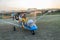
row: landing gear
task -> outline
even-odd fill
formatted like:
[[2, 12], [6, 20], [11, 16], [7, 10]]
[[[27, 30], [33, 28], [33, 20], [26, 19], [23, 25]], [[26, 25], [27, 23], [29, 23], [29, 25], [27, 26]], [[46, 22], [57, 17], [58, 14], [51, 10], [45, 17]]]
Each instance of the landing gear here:
[[30, 32], [32, 32], [32, 35], [35, 35], [35, 31], [34, 30]]
[[16, 31], [15, 25], [13, 28], [13, 31]]

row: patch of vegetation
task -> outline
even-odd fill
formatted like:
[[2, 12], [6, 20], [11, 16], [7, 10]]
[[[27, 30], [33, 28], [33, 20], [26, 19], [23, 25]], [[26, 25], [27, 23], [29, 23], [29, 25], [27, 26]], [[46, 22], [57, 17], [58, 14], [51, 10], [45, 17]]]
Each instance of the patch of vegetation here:
[[60, 12], [51, 12], [53, 13], [49, 13], [46, 15], [60, 15]]
[[42, 14], [41, 13], [37, 13], [37, 16], [41, 16]]

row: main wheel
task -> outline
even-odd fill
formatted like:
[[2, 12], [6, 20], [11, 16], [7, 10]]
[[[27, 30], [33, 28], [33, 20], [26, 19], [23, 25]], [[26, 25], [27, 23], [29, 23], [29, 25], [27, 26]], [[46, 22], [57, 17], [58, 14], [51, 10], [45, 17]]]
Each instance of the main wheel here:
[[13, 31], [16, 31], [15, 25], [13, 28]]
[[33, 35], [35, 35], [35, 31], [33, 29], [32, 34]]

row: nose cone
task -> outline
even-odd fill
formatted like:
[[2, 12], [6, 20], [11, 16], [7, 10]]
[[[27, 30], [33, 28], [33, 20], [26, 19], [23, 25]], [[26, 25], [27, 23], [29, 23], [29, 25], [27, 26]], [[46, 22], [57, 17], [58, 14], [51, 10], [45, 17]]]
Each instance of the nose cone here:
[[37, 30], [38, 29], [36, 25], [32, 25], [34, 26], [31, 26], [31, 30]]

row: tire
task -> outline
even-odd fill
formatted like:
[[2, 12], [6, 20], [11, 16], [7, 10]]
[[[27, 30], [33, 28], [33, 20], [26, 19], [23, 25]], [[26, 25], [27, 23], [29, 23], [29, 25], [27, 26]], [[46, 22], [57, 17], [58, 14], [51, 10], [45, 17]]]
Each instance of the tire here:
[[13, 28], [13, 31], [16, 31], [15, 25]]
[[33, 35], [35, 35], [35, 31], [33, 29], [32, 34]]

